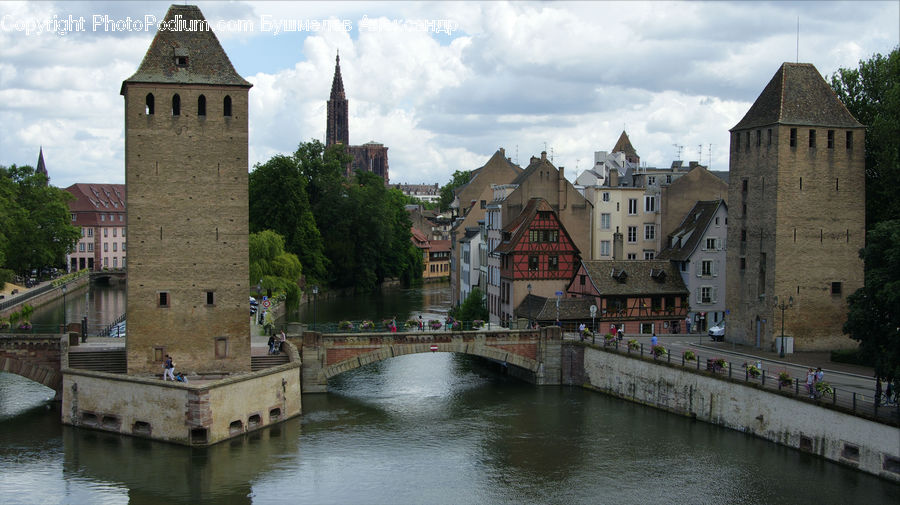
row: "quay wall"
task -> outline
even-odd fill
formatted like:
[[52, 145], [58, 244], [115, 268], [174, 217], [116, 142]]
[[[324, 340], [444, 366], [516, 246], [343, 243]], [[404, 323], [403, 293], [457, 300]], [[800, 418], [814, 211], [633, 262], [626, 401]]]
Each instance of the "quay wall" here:
[[632, 357], [572, 342], [564, 342], [563, 347], [563, 383], [581, 386], [627, 400], [739, 431], [799, 450], [896, 482], [900, 482], [900, 429], [768, 391], [742, 385], [685, 369]]

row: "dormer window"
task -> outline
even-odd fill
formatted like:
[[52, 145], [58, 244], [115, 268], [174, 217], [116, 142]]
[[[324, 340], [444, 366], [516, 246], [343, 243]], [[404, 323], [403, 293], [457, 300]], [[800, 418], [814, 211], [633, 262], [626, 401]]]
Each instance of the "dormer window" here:
[[174, 62], [176, 67], [188, 67], [188, 51], [184, 48], [174, 48]]

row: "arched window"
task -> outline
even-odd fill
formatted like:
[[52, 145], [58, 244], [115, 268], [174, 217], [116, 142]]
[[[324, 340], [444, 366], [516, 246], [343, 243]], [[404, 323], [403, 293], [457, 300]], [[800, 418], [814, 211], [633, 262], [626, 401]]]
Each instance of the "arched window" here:
[[179, 116], [180, 114], [180, 96], [177, 94], [175, 94], [172, 99], [172, 115], [175, 116]]
[[153, 115], [155, 107], [154, 106], [154, 97], [152, 93], [148, 93], [146, 97], [145, 106], [145, 115]]
[[206, 99], [204, 95], [200, 95], [198, 99], [198, 113], [197, 111], [198, 116], [205, 116], [206, 114]]
[[225, 96], [224, 100], [223, 115], [226, 117], [231, 117], [232, 115], [232, 101], [230, 97], [231, 96]]

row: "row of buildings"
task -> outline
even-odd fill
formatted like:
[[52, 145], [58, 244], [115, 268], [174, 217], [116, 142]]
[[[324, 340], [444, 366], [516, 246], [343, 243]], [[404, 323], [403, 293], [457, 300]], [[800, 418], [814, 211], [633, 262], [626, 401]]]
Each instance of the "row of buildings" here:
[[[453, 304], [460, 304], [476, 285], [483, 289], [492, 323], [508, 325], [537, 322], [574, 328], [584, 322], [601, 330], [620, 328], [627, 333], [674, 333], [702, 330], [727, 318], [729, 339], [757, 346], [771, 345], [782, 323], [798, 349], [827, 349], [850, 344], [840, 331], [846, 315], [846, 297], [862, 286], [863, 272], [858, 252], [865, 242], [864, 127], [856, 121], [812, 65], [784, 63], [731, 134], [729, 172], [714, 173], [698, 163], [676, 161], [666, 168], [645, 167], [624, 131], [611, 151], [596, 152], [594, 166], [569, 183], [563, 167], [555, 167], [543, 152], [523, 168], [511, 162], [501, 147], [483, 166], [472, 171], [469, 183], [456, 190], [450, 252], [450, 276]], [[791, 310], [775, 310], [776, 303]]]

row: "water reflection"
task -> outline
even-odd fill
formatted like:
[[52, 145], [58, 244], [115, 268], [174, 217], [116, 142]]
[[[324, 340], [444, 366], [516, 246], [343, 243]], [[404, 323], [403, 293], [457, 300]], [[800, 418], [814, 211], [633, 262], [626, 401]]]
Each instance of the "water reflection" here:
[[307, 303], [301, 303], [299, 309], [288, 313], [280, 318], [277, 322], [301, 322], [311, 324], [314, 318], [319, 323], [336, 323], [342, 320], [366, 320], [379, 321], [396, 317], [400, 322], [420, 316], [426, 321], [430, 318], [444, 318], [450, 305], [450, 295], [447, 283], [425, 285], [411, 289], [387, 288], [378, 293], [367, 293], [338, 298], [331, 298], [321, 295]]

